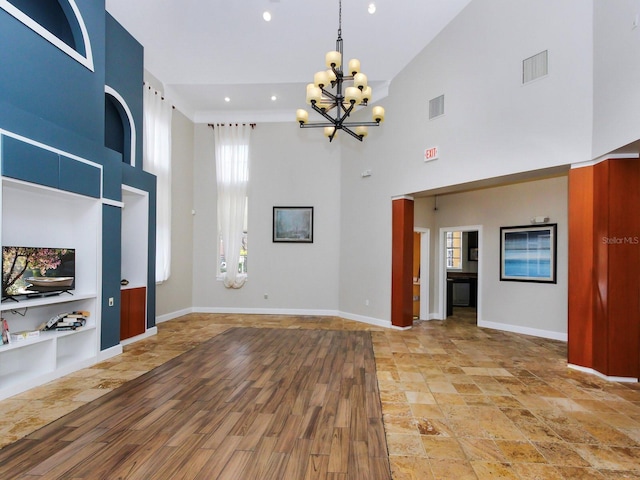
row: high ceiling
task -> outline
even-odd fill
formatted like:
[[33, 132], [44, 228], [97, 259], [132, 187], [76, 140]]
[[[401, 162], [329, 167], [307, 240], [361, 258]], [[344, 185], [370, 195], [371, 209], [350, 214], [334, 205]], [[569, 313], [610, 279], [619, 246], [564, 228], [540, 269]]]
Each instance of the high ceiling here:
[[[312, 81], [314, 72], [325, 69], [324, 58], [326, 52], [335, 49], [338, 27], [338, 1], [276, 0], [106, 0], [106, 10], [145, 47], [145, 69], [163, 83], [164, 95], [195, 122], [234, 121], [293, 121], [296, 108], [305, 107], [305, 85]], [[358, 58], [374, 92], [374, 100], [385, 95], [391, 81], [471, 0], [344, 0], [342, 7], [342, 34], [345, 60]], [[269, 11], [273, 17], [269, 23], [263, 20], [263, 11]], [[375, 2], [376, 13], [368, 14], [368, 5]]]

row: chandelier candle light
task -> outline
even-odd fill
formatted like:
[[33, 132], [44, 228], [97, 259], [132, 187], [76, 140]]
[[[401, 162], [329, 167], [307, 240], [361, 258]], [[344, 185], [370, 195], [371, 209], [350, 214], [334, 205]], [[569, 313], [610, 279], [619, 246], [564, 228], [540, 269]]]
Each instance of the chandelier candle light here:
[[[342, 130], [360, 141], [367, 135], [369, 126], [378, 126], [384, 119], [384, 108], [380, 106], [374, 106], [372, 110], [373, 122], [346, 122], [351, 113], [355, 110], [356, 106], [366, 106], [372, 95], [371, 87], [367, 85], [367, 76], [360, 71], [360, 61], [354, 58], [348, 62], [347, 75], [344, 74], [342, 63], [343, 53], [343, 41], [341, 35], [341, 0], [339, 0], [339, 25], [335, 51], [327, 52], [325, 59], [326, 65], [330, 69], [317, 72], [314, 76], [314, 82], [307, 85], [306, 101], [313, 109], [328, 121], [308, 123], [309, 113], [303, 109], [297, 109], [296, 118], [302, 128], [313, 128], [324, 127], [324, 134], [332, 141], [338, 130]], [[351, 82], [350, 86], [343, 85], [344, 82]], [[328, 113], [335, 109], [334, 116]]]

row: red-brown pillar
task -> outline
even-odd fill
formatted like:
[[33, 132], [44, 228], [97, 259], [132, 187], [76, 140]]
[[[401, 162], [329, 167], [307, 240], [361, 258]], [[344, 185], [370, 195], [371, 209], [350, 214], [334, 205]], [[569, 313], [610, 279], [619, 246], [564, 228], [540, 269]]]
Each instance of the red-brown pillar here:
[[571, 170], [569, 176], [569, 237], [568, 320], [568, 363], [593, 369], [607, 376], [640, 378], [640, 274], [640, 185], [640, 159], [609, 159], [592, 166]]
[[391, 322], [393, 326], [402, 327], [411, 327], [413, 323], [413, 308], [412, 295], [413, 283], [412, 279], [413, 259], [414, 202], [411, 198], [403, 197], [392, 200], [392, 288], [391, 311]]

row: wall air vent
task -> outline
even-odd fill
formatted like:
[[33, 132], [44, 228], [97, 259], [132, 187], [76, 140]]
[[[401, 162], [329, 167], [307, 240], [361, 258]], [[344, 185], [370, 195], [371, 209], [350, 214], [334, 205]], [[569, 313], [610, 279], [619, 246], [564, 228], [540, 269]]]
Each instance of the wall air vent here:
[[429, 119], [435, 118], [444, 114], [444, 95], [441, 95], [435, 98], [434, 98], [429, 101]]
[[548, 74], [548, 50], [546, 50], [524, 60], [523, 59], [522, 79], [522, 83], [525, 84]]

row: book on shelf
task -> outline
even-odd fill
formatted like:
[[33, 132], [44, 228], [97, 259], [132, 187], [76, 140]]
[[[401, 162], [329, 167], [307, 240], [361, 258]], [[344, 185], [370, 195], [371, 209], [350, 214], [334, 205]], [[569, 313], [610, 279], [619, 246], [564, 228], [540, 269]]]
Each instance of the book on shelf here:
[[40, 334], [40, 330], [24, 330], [26, 331], [21, 331], [10, 333], [11, 342], [21, 342], [33, 339], [38, 338]]
[[84, 326], [86, 324], [86, 320], [84, 319], [71, 319], [73, 320], [65, 321], [58, 321], [54, 328], [58, 329], [70, 327], [73, 329]]
[[86, 319], [91, 313], [87, 311], [75, 311], [73, 312], [68, 312], [59, 314], [52, 317], [44, 325], [43, 330], [75, 330], [75, 329], [86, 325]]

